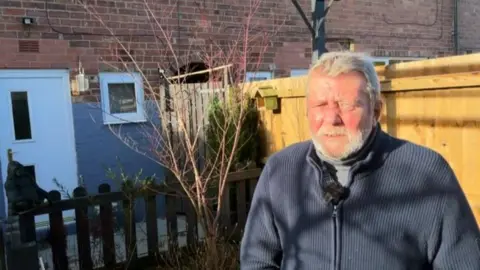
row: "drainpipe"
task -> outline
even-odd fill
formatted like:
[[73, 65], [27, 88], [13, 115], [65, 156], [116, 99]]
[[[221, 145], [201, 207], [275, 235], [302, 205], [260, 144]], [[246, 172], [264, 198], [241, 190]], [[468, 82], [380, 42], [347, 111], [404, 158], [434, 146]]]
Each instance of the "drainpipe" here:
[[454, 42], [454, 47], [455, 55], [458, 55], [459, 53], [459, 40], [458, 21], [458, 0], [454, 0], [454, 22], [453, 28]]

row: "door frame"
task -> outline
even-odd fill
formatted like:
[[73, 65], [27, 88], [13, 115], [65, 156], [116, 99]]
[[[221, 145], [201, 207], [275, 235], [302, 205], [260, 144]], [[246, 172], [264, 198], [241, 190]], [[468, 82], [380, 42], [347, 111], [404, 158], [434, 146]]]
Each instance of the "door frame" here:
[[[66, 113], [67, 121], [69, 122], [69, 126], [66, 131], [66, 139], [68, 144], [72, 146], [71, 153], [70, 153], [74, 158], [74, 163], [72, 167], [74, 173], [77, 177], [76, 181], [77, 181], [76, 185], [79, 185], [78, 170], [78, 164], [76, 146], [74, 125], [73, 116], [73, 109], [71, 92], [70, 81], [70, 69], [0, 69], [0, 79], [27, 79], [31, 78], [48, 79], [62, 79], [63, 98], [68, 108]], [[0, 210], [0, 214], [3, 214], [3, 218], [7, 216], [8, 203], [4, 186], [4, 179], [6, 179], [6, 172], [1, 171], [0, 173], [2, 186], [0, 195], [3, 196], [5, 207]], [[3, 153], [0, 153], [1, 156], [7, 157], [7, 152]], [[0, 145], [2, 145], [2, 141], [0, 139]], [[39, 101], [30, 101], [28, 102], [37, 102]]]

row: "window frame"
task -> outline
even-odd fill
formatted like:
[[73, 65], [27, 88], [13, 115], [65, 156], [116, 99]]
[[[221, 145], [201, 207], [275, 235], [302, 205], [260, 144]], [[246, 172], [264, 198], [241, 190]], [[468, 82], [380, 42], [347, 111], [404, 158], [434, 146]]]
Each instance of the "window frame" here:
[[[273, 72], [271, 71], [258, 71], [254, 72], [246, 72], [245, 79], [246, 82], [252, 82], [251, 78], [261, 78], [266, 77], [265, 81], [266, 80], [270, 80], [273, 79]], [[259, 81], [264, 81], [262, 80], [258, 80]], [[257, 81], [257, 80], [253, 80], [253, 81]]]
[[[147, 122], [144, 110], [144, 92], [142, 76], [138, 73], [134, 72], [99, 72], [99, 83], [101, 98], [101, 104], [103, 117], [103, 121], [105, 125]], [[137, 105], [136, 108], [136, 112], [124, 113], [116, 113], [114, 114], [110, 113], [110, 105], [108, 84], [112, 84], [113, 83], [133, 83], [135, 88], [135, 97]]]
[[[10, 107], [11, 119], [12, 136], [12, 141], [15, 143], [24, 143], [31, 142], [35, 141], [34, 132], [35, 134], [34, 130], [32, 118], [32, 112], [31, 93], [27, 90], [11, 90], [10, 89], [8, 98]], [[13, 104], [14, 100], [13, 101], [12, 94], [15, 93], [23, 93], [21, 92], [25, 92], [27, 97], [27, 105], [29, 121], [30, 129], [30, 138], [28, 139], [16, 139], [17, 135], [15, 129], [15, 120]]]

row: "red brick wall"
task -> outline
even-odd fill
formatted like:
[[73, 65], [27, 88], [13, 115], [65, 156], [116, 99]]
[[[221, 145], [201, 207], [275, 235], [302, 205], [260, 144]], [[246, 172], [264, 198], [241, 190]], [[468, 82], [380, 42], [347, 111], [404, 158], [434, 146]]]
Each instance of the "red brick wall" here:
[[[328, 16], [327, 24], [329, 37], [349, 37], [354, 39], [356, 44], [356, 50], [369, 52], [379, 56], [412, 56], [433, 57], [440, 53], [449, 53], [452, 49], [452, 15], [451, 0], [401, 0], [397, 1], [387, 0], [344, 0], [339, 2], [335, 2]], [[437, 13], [437, 1], [439, 6]]]
[[[102, 70], [110, 69], [109, 65], [117, 61], [117, 54], [113, 51], [116, 42], [108, 37], [97, 34], [106, 33], [106, 28], [91, 14], [69, 0], [57, 0], [48, 5], [51, 26], [63, 33], [56, 33], [47, 23], [44, 0], [1, 0], [0, 5], [1, 11], [0, 24], [1, 68], [76, 68], [80, 59], [87, 73], [94, 74]], [[333, 4], [327, 20], [327, 37], [354, 38], [356, 51], [364, 51], [380, 56], [398, 56], [431, 57], [453, 53], [453, 0], [341, 0]], [[178, 32], [176, 0], [150, 0], [153, 11], [172, 36], [173, 47], [183, 52], [201, 49], [209, 49], [209, 38], [221, 44], [237, 39], [236, 35], [242, 25], [249, 1], [219, 0], [179, 0], [180, 36]], [[276, 63], [276, 77], [288, 74], [291, 68], [307, 68], [310, 62], [310, 37], [306, 27], [290, 1], [263, 0], [254, 22], [260, 25], [257, 29], [271, 33], [276, 28], [275, 34], [270, 38], [270, 46], [263, 56], [262, 70], [268, 70], [268, 64]], [[140, 5], [145, 0], [90, 0], [83, 2], [96, 3], [95, 10], [108, 26], [118, 33], [151, 34], [153, 24], [145, 15], [145, 8]], [[167, 62], [166, 45], [156, 41], [151, 37], [122, 38], [130, 49], [134, 50], [134, 56], [151, 77], [157, 77], [157, 67]], [[478, 32], [480, 3], [476, 0], [461, 0], [459, 6], [460, 50], [478, 50], [480, 38]], [[38, 53], [18, 53], [18, 39], [40, 40]], [[20, 24], [21, 16], [35, 17], [36, 23], [29, 31]], [[300, 0], [309, 18], [310, 0]], [[260, 49], [257, 45], [249, 54], [254, 61]], [[196, 58], [193, 52], [188, 59], [179, 59], [181, 65]], [[337, 43], [330, 43], [327, 47], [337, 49], [342, 47]], [[88, 32], [96, 35], [70, 34], [73, 32]], [[198, 44], [196, 48], [188, 44]], [[201, 22], [202, 17], [207, 26]]]
[[[107, 28], [99, 22], [99, 17], [114, 31], [119, 34], [152, 35], [154, 27], [156, 35], [162, 35], [154, 21], [147, 18], [143, 0], [107, 0], [85, 1], [96, 4], [93, 8], [98, 16], [87, 13], [83, 7], [66, 0], [60, 0], [48, 5], [49, 26], [43, 0], [1, 0], [0, 5], [1, 9], [0, 28], [0, 44], [7, 57], [0, 59], [0, 67], [5, 68], [38, 68], [63, 67], [76, 68], [80, 59], [87, 73], [95, 73], [99, 71], [109, 69], [109, 65], [117, 60], [117, 54], [113, 51], [117, 44], [113, 38], [99, 34], [108, 34]], [[169, 35], [174, 49], [182, 51], [178, 55], [183, 56], [189, 51], [188, 60], [183, 57], [179, 58], [180, 65], [196, 59], [192, 51], [209, 49], [210, 39], [215, 40], [215, 44], [226, 44], [230, 41], [239, 40], [237, 36], [243, 24], [245, 13], [249, 13], [247, 1], [196, 1], [200, 6], [189, 0], [180, 0], [178, 14], [175, 1], [161, 0], [149, 0], [156, 17]], [[268, 50], [261, 56], [264, 63], [259, 69], [268, 70], [269, 65], [277, 59], [291, 59], [292, 61], [277, 61], [278, 73], [287, 73], [291, 67], [306, 68], [310, 61], [310, 44], [308, 32], [291, 4], [277, 1], [263, 1], [254, 18], [252, 34], [261, 31], [271, 35]], [[157, 71], [158, 66], [164, 67], [165, 61], [173, 61], [164, 39], [157, 41], [151, 36], [121, 38], [128, 48], [134, 51], [134, 57], [151, 76], [158, 76]], [[40, 53], [18, 53], [17, 39], [31, 39], [40, 40]], [[254, 63], [263, 46], [252, 40], [249, 55]], [[27, 31], [20, 22], [23, 15], [35, 18], [36, 24]], [[94, 34], [74, 34], [72, 32], [86, 32]], [[217, 50], [213, 46], [211, 55]], [[197, 48], [190, 44], [198, 44]]]

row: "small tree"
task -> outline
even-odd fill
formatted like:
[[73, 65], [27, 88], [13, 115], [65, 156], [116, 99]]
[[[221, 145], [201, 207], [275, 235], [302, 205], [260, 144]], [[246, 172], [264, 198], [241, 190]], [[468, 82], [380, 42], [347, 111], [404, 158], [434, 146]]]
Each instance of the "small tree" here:
[[[208, 125], [206, 131], [207, 147], [207, 156], [208, 164], [215, 164], [214, 160], [220, 154], [219, 151], [222, 151], [222, 144], [226, 144], [224, 150], [227, 156], [233, 154], [233, 165], [230, 169], [231, 171], [238, 170], [256, 165], [259, 144], [258, 127], [258, 120], [259, 122], [258, 112], [251, 102], [244, 102], [247, 104], [230, 104], [223, 102], [217, 97], [211, 102], [208, 114]], [[239, 130], [237, 146], [234, 148], [232, 140], [222, 141], [225, 135], [229, 138], [235, 138], [237, 127], [235, 124], [239, 117], [243, 117], [241, 124], [240, 122], [241, 129]], [[245, 107], [242, 112], [242, 106]]]
[[[133, 37], [118, 34], [105, 17], [86, 1], [79, 2], [104, 28], [113, 52], [111, 58], [103, 61], [112, 69], [140, 73], [144, 80], [144, 88], [148, 103], [153, 110], [147, 110], [148, 124], [142, 125], [142, 138], [134, 138], [122, 132], [121, 126], [110, 126], [111, 131], [128, 146], [135, 151], [144, 155], [167, 169], [190, 202], [205, 233], [205, 258], [204, 269], [229, 269], [220, 259], [222, 251], [217, 244], [222, 237], [220, 230], [221, 222], [222, 197], [226, 190], [227, 176], [234, 169], [238, 169], [238, 165], [256, 161], [257, 140], [251, 139], [256, 137], [257, 129], [257, 113], [249, 104], [247, 84], [243, 82], [247, 71], [255, 71], [266, 65], [262, 62], [265, 51], [272, 45], [276, 33], [283, 23], [276, 18], [276, 11], [264, 6], [262, 0], [245, 0], [237, 12], [245, 14], [243, 21], [234, 21], [229, 25], [219, 24], [210, 7], [194, 2], [200, 16], [191, 18], [197, 22], [197, 29], [188, 33], [189, 45], [178, 46], [177, 29], [172, 29], [171, 19], [176, 11], [176, 5], [159, 10], [151, 8], [156, 2], [150, 3], [144, 0], [142, 4], [145, 23], [151, 29], [139, 29], [140, 32], [150, 32], [150, 38], [157, 46], [155, 57], [161, 57], [157, 69], [165, 71], [162, 85], [150, 74], [145, 73], [142, 58], [149, 55], [132, 55], [129, 48], [137, 44]], [[209, 68], [208, 77], [209, 91], [221, 88], [227, 93], [225, 97], [218, 95], [216, 99], [209, 100], [210, 111], [193, 120], [192, 113], [199, 110], [192, 103], [192, 98], [200, 89], [192, 89], [190, 84], [186, 83], [191, 70], [180, 68], [191, 60], [201, 60]], [[218, 36], [225, 36], [229, 40], [218, 40]], [[212, 209], [212, 205], [217, 205], [217, 209]], [[172, 70], [176, 71], [172, 74], [167, 74]], [[123, 54], [117, 55], [120, 50]], [[191, 124], [195, 120], [197, 124]]]

